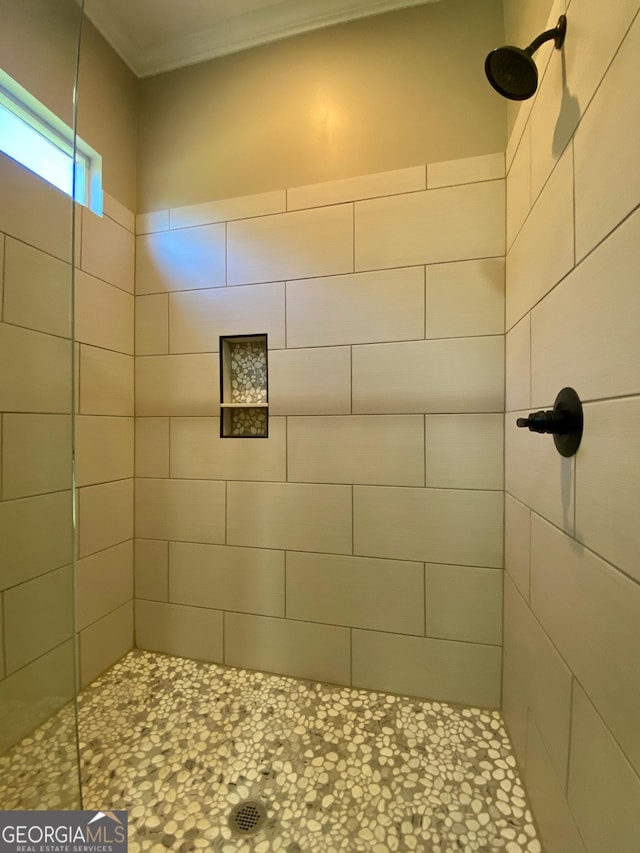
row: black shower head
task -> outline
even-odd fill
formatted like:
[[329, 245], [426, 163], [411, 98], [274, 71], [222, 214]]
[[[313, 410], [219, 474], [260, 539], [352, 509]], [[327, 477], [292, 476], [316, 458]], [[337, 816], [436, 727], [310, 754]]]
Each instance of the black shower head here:
[[503, 96], [513, 100], [524, 100], [529, 98], [535, 93], [538, 83], [538, 74], [536, 65], [532, 57], [533, 53], [546, 41], [553, 39], [557, 49], [561, 49], [566, 33], [566, 18], [563, 14], [559, 19], [556, 28], [546, 31], [537, 37], [527, 48], [523, 49], [513, 46], [505, 46], [495, 49], [487, 57], [485, 63], [485, 71], [488, 79], [492, 86]]

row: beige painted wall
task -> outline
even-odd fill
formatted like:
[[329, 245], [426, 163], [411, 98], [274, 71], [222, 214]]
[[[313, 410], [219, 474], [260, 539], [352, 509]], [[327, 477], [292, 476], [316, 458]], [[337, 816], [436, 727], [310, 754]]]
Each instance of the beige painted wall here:
[[139, 211], [147, 211], [421, 164], [501, 151], [505, 144], [505, 103], [487, 85], [483, 71], [484, 55], [504, 39], [502, 3], [498, 0], [449, 0], [328, 28], [141, 81], [141, 111], [139, 161]]

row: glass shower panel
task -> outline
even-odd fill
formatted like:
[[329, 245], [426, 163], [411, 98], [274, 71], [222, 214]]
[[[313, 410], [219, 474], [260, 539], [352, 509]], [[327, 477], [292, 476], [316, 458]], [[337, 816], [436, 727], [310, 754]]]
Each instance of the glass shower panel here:
[[[74, 204], [70, 195], [55, 187], [8, 154], [0, 152], [0, 475], [0, 809], [67, 809], [80, 807], [81, 799], [77, 752], [75, 626], [74, 622], [73, 421], [75, 389], [73, 313]], [[30, 95], [29, 109], [48, 111], [73, 131], [75, 127], [75, 99], [82, 3], [71, 0], [0, 0], [0, 64], [4, 98], [11, 98], [11, 80]]]

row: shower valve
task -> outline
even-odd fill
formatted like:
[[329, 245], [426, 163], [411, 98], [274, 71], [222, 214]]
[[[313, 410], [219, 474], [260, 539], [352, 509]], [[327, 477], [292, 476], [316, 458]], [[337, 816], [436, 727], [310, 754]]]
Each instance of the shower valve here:
[[553, 410], [533, 412], [527, 418], [518, 418], [516, 422], [517, 427], [527, 428], [532, 432], [553, 435], [555, 444], [560, 454], [567, 457], [574, 455], [580, 445], [583, 429], [583, 416], [581, 402], [575, 390], [567, 387], [561, 390], [555, 401]]

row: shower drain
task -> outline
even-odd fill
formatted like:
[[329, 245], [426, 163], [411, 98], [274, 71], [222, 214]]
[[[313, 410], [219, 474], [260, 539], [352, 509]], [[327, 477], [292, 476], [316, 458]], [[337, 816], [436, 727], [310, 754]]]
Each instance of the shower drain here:
[[235, 835], [245, 837], [255, 835], [262, 827], [267, 818], [265, 807], [260, 801], [254, 800], [246, 800], [234, 806], [229, 817], [229, 826]]

